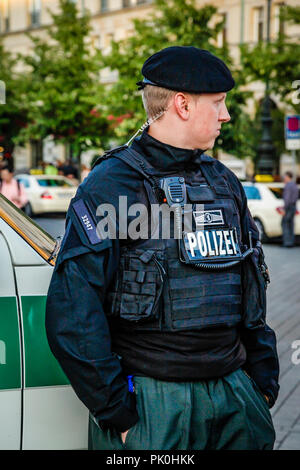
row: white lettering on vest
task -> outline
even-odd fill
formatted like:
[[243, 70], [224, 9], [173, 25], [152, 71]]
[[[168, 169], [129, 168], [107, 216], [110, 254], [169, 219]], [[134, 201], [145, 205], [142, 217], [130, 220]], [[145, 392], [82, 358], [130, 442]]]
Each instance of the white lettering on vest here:
[[226, 230], [222, 233], [224, 233], [225, 247], [226, 245], [226, 251], [228, 255], [232, 255], [233, 254], [233, 250], [230, 247], [231, 240], [228, 240], [229, 235], [229, 231]]
[[206, 257], [208, 253], [208, 251], [205, 236], [203, 232], [201, 231], [200, 230], [197, 234], [197, 238], [200, 252], [203, 257]]
[[222, 255], [226, 255], [226, 250], [222, 248], [223, 244], [223, 232], [221, 231], [216, 231], [216, 236], [217, 234], [220, 238], [219, 239], [219, 254]]
[[234, 254], [238, 254], [237, 253], [234, 237], [234, 233], [232, 229], [230, 232], [231, 239], [231, 243], [233, 248]]
[[87, 215], [83, 215], [85, 216], [81, 216], [81, 218], [83, 222], [87, 229], [88, 230], [92, 230], [93, 228], [89, 220]]
[[[210, 256], [215, 255], [215, 251], [213, 250], [212, 249], [210, 241], [210, 236], [209, 232], [206, 232], [206, 237], [207, 241], [208, 251]], [[214, 233], [213, 231], [212, 233]]]
[[195, 256], [194, 248], [197, 246], [197, 242], [196, 237], [194, 233], [189, 233], [187, 234], [189, 245], [189, 246], [191, 253], [192, 257], [196, 257]]
[[216, 255], [219, 255], [218, 246], [216, 235], [215, 231], [213, 231], [212, 234], [214, 242], [214, 244]]

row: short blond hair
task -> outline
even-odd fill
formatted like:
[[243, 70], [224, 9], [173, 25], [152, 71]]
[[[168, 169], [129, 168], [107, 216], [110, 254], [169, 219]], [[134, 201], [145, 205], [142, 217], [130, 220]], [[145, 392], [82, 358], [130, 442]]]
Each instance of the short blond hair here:
[[[150, 85], [146, 85], [142, 92], [142, 98], [144, 107], [147, 114], [148, 120], [153, 118], [167, 110], [170, 100], [179, 92], [161, 87]], [[198, 93], [182, 92], [193, 100], [197, 101], [200, 95], [202, 94]]]
[[161, 87], [150, 85], [146, 85], [142, 92], [142, 98], [144, 107], [147, 114], [147, 119], [153, 119], [158, 115], [166, 110], [171, 99], [171, 98], [178, 92]]

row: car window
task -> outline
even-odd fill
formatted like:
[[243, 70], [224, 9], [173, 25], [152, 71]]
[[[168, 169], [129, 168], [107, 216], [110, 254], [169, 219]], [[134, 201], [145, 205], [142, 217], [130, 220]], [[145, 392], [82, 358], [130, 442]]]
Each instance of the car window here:
[[281, 187], [275, 187], [269, 186], [269, 188], [273, 195], [278, 199], [282, 199], [283, 197], [283, 189], [285, 188]]
[[2, 195], [0, 195], [0, 217], [14, 230], [37, 252], [48, 262], [54, 266], [58, 248], [58, 244], [55, 239], [51, 236], [31, 219], [25, 215], [23, 211], [19, 209], [12, 203]]
[[26, 178], [18, 177], [20, 178], [17, 178], [18, 181], [23, 184], [25, 188], [29, 188], [30, 187], [30, 183], [28, 179]]
[[48, 178], [50, 179], [37, 179], [37, 181], [40, 186], [47, 187], [73, 187], [74, 189], [74, 185], [65, 180], [61, 179], [54, 179]]
[[246, 195], [247, 199], [251, 200], [255, 199], [257, 200], [261, 199], [261, 196], [259, 191], [257, 187], [253, 186], [249, 186], [245, 185], [244, 188]]

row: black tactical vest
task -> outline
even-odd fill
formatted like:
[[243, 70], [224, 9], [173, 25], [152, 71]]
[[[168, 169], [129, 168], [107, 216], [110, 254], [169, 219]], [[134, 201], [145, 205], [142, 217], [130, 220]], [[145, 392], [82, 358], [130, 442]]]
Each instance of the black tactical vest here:
[[[122, 247], [119, 268], [110, 287], [105, 305], [105, 311], [111, 325], [114, 329], [119, 327], [138, 330], [176, 331], [224, 326], [233, 327], [242, 321], [241, 263], [245, 249], [242, 245], [239, 213], [233, 194], [222, 175], [217, 176], [210, 171], [211, 164], [204, 161], [201, 165], [202, 175], [186, 185], [186, 201], [192, 212], [190, 231], [183, 233], [180, 244], [176, 238], [140, 240], [136, 243]], [[161, 202], [157, 180], [153, 176], [153, 168], [138, 154], [130, 148], [113, 154], [143, 174], [150, 203]], [[202, 230], [197, 230], [199, 224]]]

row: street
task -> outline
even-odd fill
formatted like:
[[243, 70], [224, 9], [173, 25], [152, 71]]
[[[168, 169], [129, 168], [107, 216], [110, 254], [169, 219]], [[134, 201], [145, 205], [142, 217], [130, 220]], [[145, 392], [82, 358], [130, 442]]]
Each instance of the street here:
[[275, 449], [292, 450], [300, 450], [300, 410], [299, 406], [300, 400], [300, 351], [298, 355], [298, 364], [293, 363], [292, 356], [295, 351], [291, 346], [296, 340], [300, 341], [300, 326], [299, 317], [300, 295], [299, 283], [300, 271], [300, 247], [290, 248], [283, 248], [279, 245], [265, 244], [264, 249], [267, 263], [270, 271], [271, 281], [267, 291], [267, 322], [276, 332], [280, 365], [280, 388], [278, 400], [271, 411], [277, 436]]
[[[277, 436], [275, 449], [286, 450], [300, 450], [300, 444], [300, 351], [297, 356], [299, 364], [293, 363], [292, 356], [297, 351], [291, 347], [295, 341], [299, 341], [298, 350], [300, 350], [300, 320], [299, 322], [300, 290], [299, 282], [300, 272], [300, 247], [288, 248], [281, 247], [279, 243], [275, 244], [264, 244], [266, 261], [269, 267], [271, 282], [267, 291], [267, 322], [276, 332], [280, 365], [280, 390], [278, 399], [271, 411]], [[63, 235], [65, 220], [63, 216], [50, 218], [46, 217], [34, 218], [38, 223], [54, 237]]]

